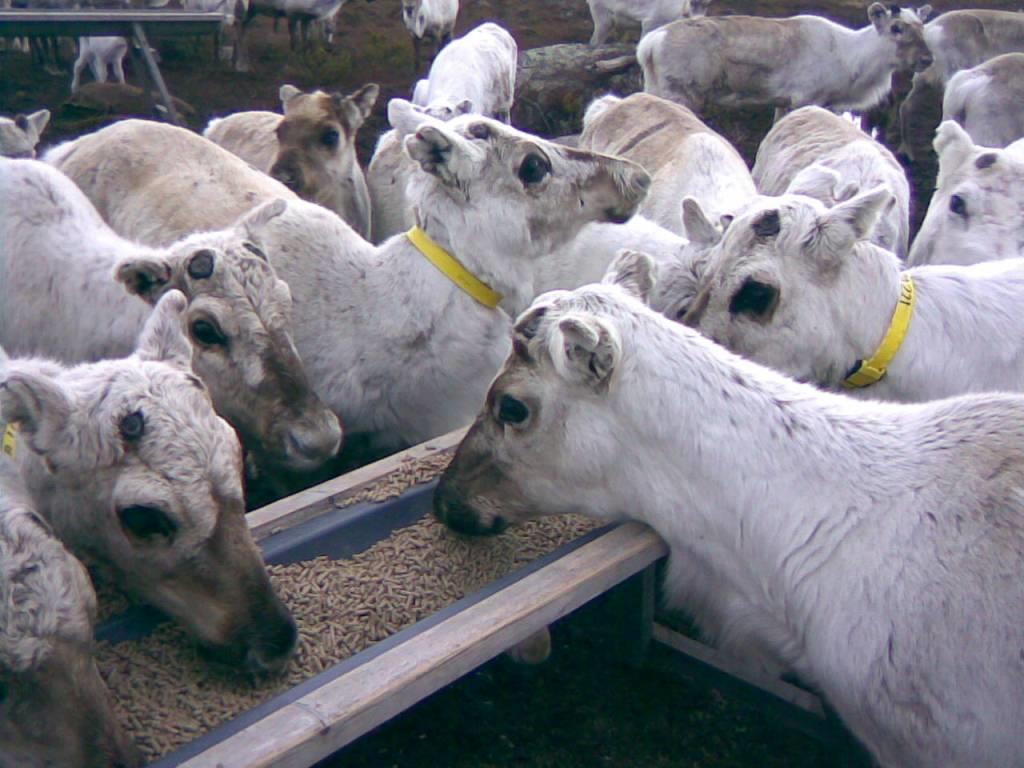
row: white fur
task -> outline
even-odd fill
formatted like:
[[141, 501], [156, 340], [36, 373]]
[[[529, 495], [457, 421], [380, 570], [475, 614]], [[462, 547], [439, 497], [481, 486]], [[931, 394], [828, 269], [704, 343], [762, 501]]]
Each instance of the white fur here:
[[[415, 223], [413, 210], [406, 194], [408, 181], [415, 168], [415, 164], [403, 150], [400, 136], [394, 129], [383, 133], [379, 138], [366, 172], [366, 179], [371, 201], [372, 215], [372, 242], [381, 243], [393, 235], [406, 231]], [[418, 107], [423, 113], [444, 121], [469, 112], [470, 104], [467, 99], [453, 106], [444, 103], [440, 108]]]
[[[474, 28], [462, 36], [453, 40], [440, 51], [432, 63], [427, 79], [418, 83], [412, 100], [414, 104], [431, 109], [431, 115], [445, 108], [459, 112], [472, 112], [508, 122], [514, 97], [518, 49], [515, 40], [507, 30], [495, 23], [487, 22]], [[467, 107], [461, 105], [466, 99], [471, 103]]]
[[[837, 111], [850, 110], [864, 111], [878, 104], [890, 90], [892, 73], [899, 68], [922, 68], [932, 63], [922, 36], [922, 24], [913, 10], [902, 9], [896, 17], [878, 2], [867, 10], [874, 23], [854, 31], [816, 15], [773, 19], [744, 16], [683, 19], [656, 30], [641, 40], [636, 53], [644, 72], [644, 91], [680, 102], [700, 113], [707, 104], [715, 103], [727, 106], [772, 105], [784, 110], [816, 103]], [[904, 31], [897, 37], [890, 29], [897, 21]]]
[[[336, 419], [311, 392], [290, 337], [291, 298], [287, 288], [262, 257], [252, 254], [232, 230], [197, 234], [160, 250], [125, 240], [110, 229], [78, 187], [52, 167], [34, 160], [0, 160], [0, 343], [13, 355], [43, 354], [68, 363], [127, 355], [152, 308], [125, 288], [138, 292], [152, 303], [167, 289], [176, 286], [189, 294], [189, 324], [198, 319], [213, 320], [230, 339], [227, 349], [196, 345], [194, 364], [212, 393], [219, 410], [236, 426], [259, 457], [304, 470], [334, 454], [342, 437]], [[207, 248], [213, 252], [214, 273], [207, 279], [190, 279], [187, 268], [194, 254]], [[294, 372], [285, 382], [267, 376], [263, 362], [272, 360], [275, 367]]]
[[579, 147], [594, 151], [628, 158], [644, 167], [652, 176], [651, 190], [641, 208], [642, 214], [664, 228], [683, 236], [687, 235], [680, 213], [683, 199], [689, 196], [697, 201], [707, 218], [716, 223], [734, 214], [757, 193], [745, 161], [728, 141], [705, 124], [688, 108], [642, 92], [623, 99], [606, 95], [586, 111]]
[[[865, 239], [890, 196], [882, 186], [828, 209], [816, 200], [791, 195], [763, 199], [734, 221], [711, 256], [701, 298], [686, 322], [732, 350], [802, 381], [837, 390], [858, 360], [871, 358], [890, 325], [900, 292], [903, 264], [891, 253]], [[918, 267], [907, 272], [915, 284], [916, 302], [905, 339], [882, 380], [863, 389], [843, 390], [856, 397], [906, 401], [924, 401], [971, 392], [1024, 390], [1024, 334], [1015, 334], [1020, 296], [1024, 294], [1024, 260], [1016, 259], [965, 267]], [[779, 301], [768, 317], [732, 311], [732, 302], [749, 279], [777, 287]], [[778, 235], [757, 237], [753, 228], [767, 211], [778, 211], [781, 230]]]
[[50, 110], [42, 109], [28, 115], [17, 115], [13, 118], [4, 117], [0, 116], [0, 156], [16, 158], [34, 158], [36, 153], [35, 149], [50, 118]]
[[[295, 300], [296, 344], [318, 392], [340, 415], [350, 433], [368, 435], [376, 445], [394, 447], [419, 442], [467, 423], [508, 347], [509, 316], [504, 310], [484, 308], [442, 274], [400, 234], [374, 248], [329, 212], [301, 201], [292, 201], [282, 215], [246, 229], [249, 236], [266, 245], [278, 273], [288, 282]], [[420, 227], [480, 279], [504, 296], [501, 306], [514, 313], [532, 300], [538, 265], [588, 221], [602, 221], [612, 206], [634, 211], [642, 194], [643, 171], [624, 161], [576, 153], [482, 117], [467, 114], [445, 124], [415, 111], [407, 102], [393, 100], [388, 111], [408, 153], [418, 163], [408, 185]], [[541, 151], [551, 162], [552, 174], [528, 191], [516, 174], [516, 157]], [[483, 127], [490, 131], [488, 139], [470, 138]], [[444, 160], [435, 164], [444, 147]]]
[[626, 21], [639, 23], [641, 27], [641, 36], [664, 25], [681, 18], [693, 18], [705, 16], [711, 0], [586, 0], [595, 26], [590, 42], [591, 46], [607, 43], [611, 30]]
[[[789, 669], [821, 693], [849, 729], [885, 768], [996, 768], [1024, 764], [1018, 714], [1024, 706], [1024, 628], [1018, 618], [1024, 608], [1024, 586], [1017, 567], [1024, 554], [1024, 397], [997, 393], [911, 405], [867, 403], [813, 389], [736, 356], [688, 329], [669, 323], [614, 286], [589, 286], [572, 293], [543, 296], [516, 326], [533, 361], [513, 355], [492, 386], [488, 405], [508, 395], [529, 404], [530, 417], [519, 426], [502, 424], [489, 409], [481, 413], [441, 482], [434, 508], [463, 520], [473, 511], [484, 531], [499, 516], [510, 522], [542, 514], [581, 512], [607, 522], [634, 518], [653, 527], [670, 546], [665, 595], [691, 613], [719, 647], [754, 666]], [[589, 365], [599, 367], [600, 380], [585, 376]]]
[[968, 134], [955, 121], [942, 122], [937, 130], [934, 144], [939, 160], [939, 172], [935, 190], [925, 217], [910, 249], [908, 264], [915, 265], [936, 263], [967, 264], [1024, 255], [1024, 140], [1018, 140], [1005, 149], [976, 146]]
[[811, 195], [830, 205], [848, 198], [860, 191], [883, 185], [893, 194], [894, 203], [879, 219], [872, 236], [873, 242], [905, 259], [908, 251], [910, 189], [904, 170], [889, 149], [871, 138], [851, 121], [819, 107], [810, 106], [791, 112], [775, 123], [760, 145], [752, 174], [759, 191], [767, 196], [788, 193]]
[[128, 51], [128, 43], [125, 38], [117, 36], [94, 36], [78, 38], [79, 52], [73, 67], [73, 78], [71, 84], [71, 92], [76, 94], [80, 86], [81, 74], [88, 65], [96, 82], [105, 83], [108, 78], [108, 70], [113, 72], [114, 80], [119, 83], [125, 83], [123, 60]]
[[961, 124], [976, 144], [989, 147], [1004, 147], [1024, 136], [1024, 53], [1009, 53], [990, 59], [974, 68], [962, 70], [951, 77], [946, 87], [943, 103], [943, 120], [955, 120]]
[[432, 37], [441, 38], [451, 36], [459, 10], [459, 0], [402, 0], [402, 16], [403, 22], [411, 35], [416, 38]]

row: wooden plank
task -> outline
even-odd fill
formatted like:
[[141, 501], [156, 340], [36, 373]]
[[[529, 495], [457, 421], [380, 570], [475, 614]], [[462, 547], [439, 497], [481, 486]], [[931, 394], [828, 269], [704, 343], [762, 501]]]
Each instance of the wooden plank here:
[[570, 612], [666, 555], [668, 547], [652, 530], [638, 523], [625, 523], [533, 573], [374, 658], [182, 764], [190, 768], [306, 768]]
[[355, 493], [364, 488], [377, 482], [400, 467], [406, 461], [422, 459], [435, 454], [453, 451], [467, 432], [467, 427], [456, 430], [317, 485], [249, 512], [246, 517], [254, 536], [258, 540], [304, 522], [333, 507], [334, 499]]
[[745, 667], [735, 659], [719, 651], [685, 636], [659, 623], [653, 625], [653, 639], [677, 652], [719, 672], [754, 687], [786, 704], [799, 708], [821, 719], [826, 719], [825, 710], [819, 697], [808, 691], [767, 675], [760, 674]]
[[116, 35], [131, 38], [133, 34], [133, 24], [142, 24], [153, 36], [190, 36], [217, 33], [224, 18], [222, 14], [214, 12], [162, 11], [49, 11], [17, 10], [13, 11], [0, 11], [0, 37], [13, 37], [37, 35], [58, 35], [77, 36]]

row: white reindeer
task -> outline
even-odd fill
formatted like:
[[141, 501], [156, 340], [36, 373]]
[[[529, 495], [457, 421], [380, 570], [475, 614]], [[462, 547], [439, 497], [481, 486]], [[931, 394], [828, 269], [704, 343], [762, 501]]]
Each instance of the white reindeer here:
[[365, 237], [369, 235], [371, 223], [371, 206], [365, 178], [357, 158], [355, 145], [358, 131], [374, 106], [380, 89], [376, 83], [370, 83], [347, 95], [317, 91], [306, 93], [291, 85], [281, 86], [280, 93], [283, 115], [265, 111], [247, 111], [212, 120], [202, 135], [237, 155], [255, 168], [269, 174], [303, 198], [320, 204], [334, 211]]
[[152, 249], [123, 239], [111, 231], [79, 189], [62, 174], [41, 162], [30, 160], [0, 160], [0, 342], [12, 355], [42, 354], [70, 363], [128, 354], [153, 305], [164, 292], [176, 287], [189, 297], [187, 328], [195, 344], [193, 366], [209, 388], [218, 410], [237, 428], [259, 463], [301, 471], [314, 468], [337, 451], [342, 436], [337, 420], [312, 391], [290, 336], [290, 294], [260, 251], [230, 231], [198, 234], [165, 249]]
[[[116, 765], [132, 768], [141, 764], [141, 758], [120, 727], [109, 692], [95, 667], [93, 631], [96, 614], [96, 598], [86, 570], [54, 536], [50, 528], [31, 507], [16, 470], [10, 461], [0, 455], [0, 676], [3, 680], [4, 705], [0, 713], [0, 766], [34, 768], [53, 765], [82, 768]], [[0, 370], [6, 365], [0, 352]]]
[[671, 554], [664, 584], [667, 601], [688, 610], [713, 642], [751, 667], [771, 671], [789, 669], [821, 693], [850, 730], [885, 768], [997, 768], [1024, 763], [1017, 713], [1024, 704], [1024, 630], [1017, 619], [1024, 606], [1024, 587], [1015, 568], [1024, 554], [1024, 397], [995, 393], [912, 405], [864, 403], [808, 387], [729, 353], [692, 330], [670, 323], [638, 302], [651, 282], [643, 257], [631, 254], [612, 275], [618, 285], [599, 285], [543, 296], [516, 322], [512, 352], [435, 493], [434, 511], [448, 525], [465, 533], [497, 533], [507, 525], [541, 515], [579, 512], [606, 522], [634, 519], [649, 524], [666, 540]]
[[878, 104], [890, 90], [892, 73], [897, 70], [923, 70], [933, 62], [923, 36], [923, 26], [916, 12], [908, 9], [889, 9], [875, 1], [867, 10], [870, 26], [853, 31], [819, 16], [808, 15], [783, 18], [744, 16], [709, 17], [676, 21], [643, 37], [636, 52], [644, 73], [644, 91], [682, 103], [701, 114], [709, 103], [727, 106], [771, 105], [782, 111], [814, 103], [836, 111], [865, 111]]
[[641, 37], [651, 31], [681, 18], [697, 18], [705, 15], [712, 0], [586, 0], [595, 26], [589, 45], [600, 45], [607, 42], [613, 29], [627, 22], [639, 23]]
[[42, 109], [28, 115], [18, 114], [13, 118], [4, 117], [0, 116], [0, 156], [15, 158], [34, 158], [40, 137], [50, 118], [50, 110]]
[[579, 147], [630, 159], [642, 166], [652, 177], [651, 189], [641, 208], [641, 213], [664, 228], [685, 236], [680, 210], [682, 200], [688, 196], [696, 199], [706, 216], [713, 221], [726, 220], [757, 194], [754, 183], [744, 160], [728, 141], [705, 124], [688, 108], [649, 94], [639, 93], [623, 99], [615, 96], [605, 96], [595, 101], [586, 111]]
[[498, 24], [488, 22], [479, 25], [460, 37], [453, 40], [438, 53], [431, 65], [427, 78], [417, 82], [412, 100], [414, 104], [428, 108], [431, 114], [437, 115], [447, 109], [453, 114], [470, 112], [487, 116], [509, 123], [515, 88], [518, 48], [512, 35]]
[[1024, 52], [1024, 15], [1017, 11], [1005, 11], [982, 9], [964, 9], [948, 11], [929, 21], [930, 5], [917, 10], [921, 20], [929, 22], [924, 26], [924, 37], [935, 62], [925, 70], [914, 75], [912, 88], [899, 107], [901, 142], [899, 153], [913, 159], [913, 143], [911, 132], [919, 126], [922, 117], [932, 109], [929, 102], [935, 99], [934, 93], [940, 94], [956, 72], [980, 65], [989, 59], [1004, 53]]
[[[377, 248], [362, 240], [332, 213], [300, 201], [289, 202], [285, 212], [259, 226], [245, 224], [246, 235], [267, 246], [277, 272], [288, 282], [295, 300], [296, 344], [319, 393], [339, 412], [350, 434], [368, 436], [372, 445], [388, 449], [419, 442], [468, 422], [489, 381], [507, 350], [508, 312], [518, 311], [532, 299], [538, 265], [589, 221], [624, 221], [634, 212], [646, 189], [647, 174], [627, 161], [564, 148], [488, 119], [469, 114], [445, 123], [416, 112], [408, 102], [392, 99], [388, 115], [418, 167], [409, 184], [418, 226], [411, 235], [395, 235]], [[454, 257], [469, 274], [445, 273], [420, 250], [423, 246], [433, 259], [438, 248]]]
[[943, 102], [943, 120], [955, 120], [962, 125], [975, 144], [990, 147], [1005, 147], [1024, 136], [1024, 53], [1008, 53], [990, 59], [974, 68], [962, 70], [951, 77], [946, 87]]
[[905, 259], [908, 251], [910, 189], [905, 172], [891, 151], [865, 133], [851, 121], [819, 107], [807, 106], [788, 114], [776, 122], [760, 144], [752, 173], [755, 184], [762, 194], [775, 196], [787, 193], [813, 195], [827, 204], [846, 199], [859, 191], [885, 185], [893, 195], [894, 203], [879, 219], [872, 237], [873, 242]]
[[989, 260], [1024, 256], [1024, 140], [1018, 140], [1005, 149], [977, 146], [959, 124], [951, 120], [939, 125], [933, 144], [939, 160], [938, 180], [927, 213], [911, 246], [907, 262], [912, 265], [935, 264], [968, 264]]
[[829, 209], [814, 199], [794, 195], [760, 199], [732, 223], [710, 258], [701, 291], [683, 322], [737, 353], [803, 381], [869, 398], [906, 401], [925, 401], [971, 392], [1024, 390], [1024, 338], [1009, 332], [1024, 288], [1024, 259], [1015, 259], [963, 267], [921, 267], [905, 271], [897, 257], [868, 240], [876, 219], [892, 199], [886, 187], [877, 187]]
[[293, 619], [273, 590], [259, 552], [245, 523], [240, 444], [232, 428], [214, 412], [209, 393], [191, 369], [192, 349], [181, 328], [187, 300], [179, 291], [171, 291], [160, 300], [142, 332], [134, 356], [69, 367], [41, 358], [9, 359], [0, 370], [0, 412], [5, 429], [5, 461], [15, 461], [33, 507], [47, 519], [56, 534], [77, 557], [108, 571], [115, 584], [177, 620], [220, 660], [257, 672], [278, 672], [294, 650], [297, 633]]
[[401, 0], [402, 20], [411, 36], [414, 50], [413, 70], [415, 75], [421, 71], [422, 51], [422, 44], [425, 39], [434, 42], [434, 57], [451, 39], [459, 10], [459, 0]]
[[71, 91], [73, 95], [79, 90], [82, 73], [88, 65], [96, 82], [106, 83], [108, 76], [108, 70], [112, 71], [114, 80], [119, 83], [125, 83], [123, 60], [128, 51], [128, 43], [125, 38], [117, 36], [95, 36], [91, 37], [78, 37], [79, 52], [73, 67], [73, 78], [71, 84]]

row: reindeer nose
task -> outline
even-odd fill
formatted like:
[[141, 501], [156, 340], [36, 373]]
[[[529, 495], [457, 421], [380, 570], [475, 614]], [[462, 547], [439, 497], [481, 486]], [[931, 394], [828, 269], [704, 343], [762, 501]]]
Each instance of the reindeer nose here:
[[298, 192], [302, 185], [302, 172], [297, 168], [286, 165], [276, 165], [271, 170], [271, 176], [293, 191]]
[[507, 523], [502, 517], [494, 517], [488, 525], [473, 508], [447, 490], [447, 486], [442, 482], [435, 492], [433, 503], [433, 510], [436, 517], [449, 528], [459, 533], [473, 536], [488, 535], [494, 535], [502, 532], [507, 527]]

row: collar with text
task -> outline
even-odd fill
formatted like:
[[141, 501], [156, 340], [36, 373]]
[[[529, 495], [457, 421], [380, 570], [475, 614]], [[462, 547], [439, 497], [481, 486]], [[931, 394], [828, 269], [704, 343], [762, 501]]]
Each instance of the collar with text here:
[[900, 294], [891, 322], [882, 342], [872, 357], [867, 360], [860, 360], [853, 366], [843, 382], [845, 388], [862, 388], [875, 383], [885, 376], [887, 368], [898, 352], [904, 340], [912, 318], [915, 301], [915, 288], [911, 277], [903, 273]]
[[474, 275], [455, 258], [434, 241], [420, 226], [414, 226], [405, 233], [408, 239], [429, 261], [453, 283], [479, 303], [490, 309], [496, 308], [503, 296], [492, 289]]

